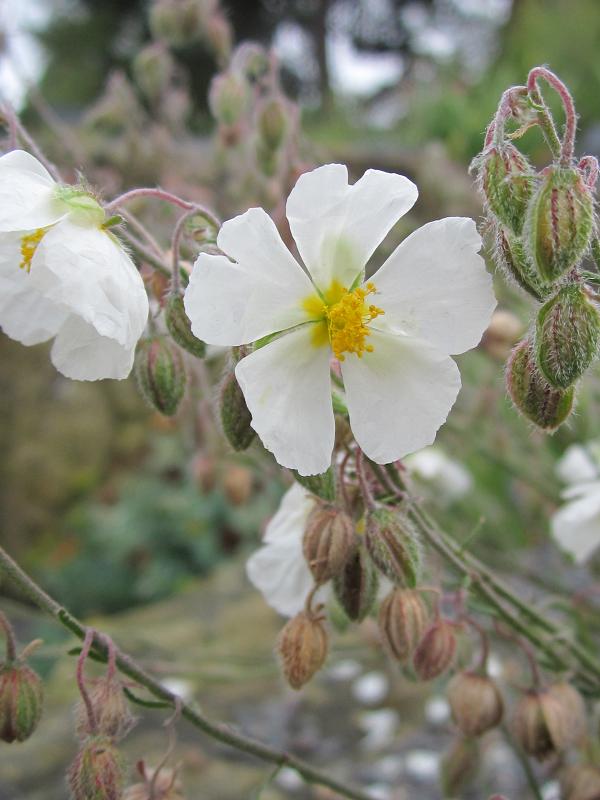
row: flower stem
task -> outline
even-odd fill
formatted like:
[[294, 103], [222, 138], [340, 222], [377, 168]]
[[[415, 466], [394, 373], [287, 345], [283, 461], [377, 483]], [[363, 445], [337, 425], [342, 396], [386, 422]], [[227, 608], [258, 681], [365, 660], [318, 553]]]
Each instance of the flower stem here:
[[86, 662], [95, 637], [95, 633], [90, 627], [85, 631], [84, 643], [78, 659], [76, 675], [78, 688], [85, 706], [89, 724], [89, 729], [93, 734], [97, 733], [97, 724], [95, 712], [86, 686], [84, 672]]
[[[547, 139], [554, 156], [559, 158], [561, 165], [569, 166], [573, 158], [576, 126], [576, 115], [573, 100], [567, 88], [554, 73], [544, 67], [536, 67], [529, 72], [527, 83], [527, 88], [530, 96], [538, 110], [538, 121]], [[562, 143], [558, 137], [552, 118], [543, 100], [538, 83], [539, 79], [543, 79], [556, 91], [560, 98], [565, 112], [565, 129]]]
[[0, 629], [4, 632], [6, 643], [6, 660], [9, 664], [16, 660], [16, 643], [13, 629], [5, 614], [0, 610]]

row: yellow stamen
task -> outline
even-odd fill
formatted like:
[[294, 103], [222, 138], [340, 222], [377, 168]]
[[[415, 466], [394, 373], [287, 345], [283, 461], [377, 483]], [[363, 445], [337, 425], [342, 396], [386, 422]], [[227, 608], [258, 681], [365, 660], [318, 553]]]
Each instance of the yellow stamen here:
[[25, 270], [29, 273], [31, 269], [31, 262], [38, 245], [45, 233], [45, 229], [40, 228], [33, 232], [25, 235], [21, 239], [21, 257], [20, 268]]

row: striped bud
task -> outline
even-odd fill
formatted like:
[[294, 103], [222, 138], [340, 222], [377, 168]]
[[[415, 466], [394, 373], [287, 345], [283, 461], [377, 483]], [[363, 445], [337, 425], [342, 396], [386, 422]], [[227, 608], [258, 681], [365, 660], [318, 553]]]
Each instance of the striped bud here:
[[333, 580], [333, 586], [335, 595], [349, 619], [360, 622], [371, 612], [375, 602], [378, 585], [378, 575], [366, 552], [362, 547], [358, 547], [353, 554], [346, 562], [342, 570]]
[[414, 654], [413, 665], [418, 677], [423, 681], [429, 681], [444, 673], [451, 665], [454, 659], [456, 650], [456, 637], [453, 623], [440, 618], [431, 625], [422, 638]]
[[287, 123], [285, 108], [283, 101], [278, 98], [273, 98], [265, 103], [260, 109], [258, 113], [258, 129], [261, 137], [265, 143], [270, 149], [275, 150], [280, 147], [284, 139]]
[[299, 484], [318, 497], [326, 501], [333, 501], [335, 497], [335, 477], [333, 469], [331, 467], [325, 472], [320, 474], [308, 476], [303, 476], [293, 469], [292, 474], [294, 478]]
[[378, 620], [382, 643], [394, 658], [401, 662], [405, 662], [412, 656], [426, 629], [429, 621], [429, 611], [419, 592], [411, 589], [394, 589], [381, 603]]
[[557, 294], [542, 307], [538, 314], [536, 328], [536, 352], [538, 365], [547, 380], [554, 386], [561, 389], [567, 389], [584, 373], [598, 353], [600, 342], [600, 316], [598, 304], [594, 302], [584, 287], [578, 284], [569, 284], [562, 287]]
[[420, 573], [421, 561], [421, 547], [417, 531], [407, 517], [397, 512], [382, 507], [369, 512], [366, 523], [365, 542], [367, 550], [373, 562], [380, 572], [395, 584], [412, 588], [416, 585]]
[[355, 551], [356, 547], [356, 539], [353, 521], [346, 513], [334, 507], [328, 507], [319, 504], [313, 509], [308, 518], [303, 538], [303, 553], [315, 581], [319, 585], [325, 583], [341, 572], [345, 564]]
[[208, 99], [210, 110], [217, 121], [226, 126], [233, 126], [239, 121], [246, 107], [248, 99], [247, 87], [239, 76], [232, 72], [219, 74], [211, 80]]
[[73, 800], [121, 800], [123, 795], [124, 773], [123, 760], [109, 738], [104, 736], [95, 736], [85, 741], [68, 771], [68, 781]]
[[231, 371], [224, 379], [221, 390], [220, 407], [221, 420], [224, 432], [233, 449], [239, 452], [247, 449], [257, 435], [251, 425], [251, 414], [247, 407], [244, 396], [233, 371]]
[[285, 678], [293, 689], [299, 689], [310, 680], [313, 676], [323, 665], [326, 659], [328, 650], [328, 640], [322, 619], [303, 611], [288, 621], [280, 633], [277, 644], [277, 648]]
[[567, 767], [560, 775], [561, 795], [565, 800], [600, 800], [600, 768], [589, 764], [578, 764]]
[[43, 708], [43, 685], [37, 673], [21, 661], [17, 660], [0, 665], [0, 740], [10, 743], [15, 741], [22, 742], [29, 738], [35, 730], [41, 717]]
[[541, 279], [531, 262], [521, 239], [502, 226], [497, 226], [494, 255], [496, 262], [503, 270], [509, 279], [513, 279], [519, 286], [536, 299], [541, 301], [548, 293], [548, 286]]
[[149, 20], [150, 28], [155, 39], [163, 40], [173, 47], [182, 47], [187, 46], [198, 40], [202, 34], [204, 13], [202, 0], [154, 0], [150, 10]]
[[114, 741], [122, 739], [132, 728], [135, 724], [136, 720], [132, 714], [123, 690], [123, 686], [120, 680], [116, 677], [105, 676], [91, 681], [87, 691], [94, 714], [94, 725], [91, 724], [88, 711], [83, 701], [79, 701], [75, 709], [75, 721], [77, 733], [81, 740], [90, 735], [97, 734], [108, 737]]
[[185, 368], [180, 351], [172, 345], [165, 337], [157, 336], [139, 342], [135, 365], [135, 373], [139, 389], [149, 406], [166, 416], [173, 416], [176, 412], [184, 395], [187, 379]]
[[556, 166], [547, 167], [539, 186], [529, 205], [525, 235], [530, 256], [544, 282], [553, 282], [578, 263], [589, 245], [593, 230], [593, 202], [591, 192], [585, 184], [581, 175], [576, 169]]
[[506, 143], [501, 146], [492, 146], [480, 157], [480, 182], [490, 210], [495, 217], [517, 235], [521, 233], [525, 219], [527, 206], [532, 190], [533, 170], [525, 157], [511, 143]]
[[146, 97], [152, 102], [156, 102], [162, 98], [169, 84], [174, 73], [174, 64], [173, 59], [168, 49], [163, 42], [156, 42], [145, 47], [137, 53], [132, 64], [132, 68], [135, 81]]
[[454, 721], [461, 732], [467, 736], [478, 736], [498, 725], [503, 717], [503, 699], [495, 682], [487, 676], [470, 671], [465, 671], [456, 674], [449, 683], [447, 689], [447, 696]]
[[532, 690], [524, 694], [515, 708], [513, 719], [513, 732], [516, 739], [525, 752], [541, 761], [554, 754], [562, 751], [579, 741], [585, 730], [585, 709], [583, 701], [578, 692], [568, 684], [560, 683], [541, 690]]
[[179, 295], [172, 295], [168, 298], [165, 310], [165, 322], [168, 330], [173, 340], [181, 347], [190, 354], [199, 358], [203, 358], [206, 351], [206, 347], [205, 343], [194, 335], [191, 330], [191, 323], [185, 311], [183, 298]]
[[458, 737], [451, 745], [442, 758], [440, 766], [440, 781], [444, 797], [459, 797], [466, 785], [470, 783], [476, 775], [480, 761], [479, 742], [474, 738], [468, 738]]
[[551, 432], [557, 429], [568, 417], [573, 407], [574, 397], [574, 387], [564, 390], [558, 389], [550, 385], [537, 367], [530, 339], [524, 339], [513, 350], [507, 362], [506, 375], [507, 390], [517, 410], [541, 429]]

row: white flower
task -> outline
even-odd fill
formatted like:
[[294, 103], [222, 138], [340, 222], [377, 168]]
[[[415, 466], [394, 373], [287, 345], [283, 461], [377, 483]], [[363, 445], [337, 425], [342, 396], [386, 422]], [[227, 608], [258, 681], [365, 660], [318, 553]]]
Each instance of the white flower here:
[[589, 442], [584, 446], [580, 444], [574, 444], [568, 447], [556, 465], [556, 474], [563, 482], [572, 485], [592, 481], [600, 477], [597, 460], [598, 454], [598, 442]]
[[32, 345], [54, 338], [51, 359], [56, 368], [67, 377], [79, 380], [127, 377], [132, 367], [136, 344], [144, 329], [148, 314], [148, 301], [142, 280], [135, 266], [114, 235], [103, 227], [104, 211], [94, 199], [72, 187], [63, 187], [55, 182], [44, 167], [30, 154], [17, 150], [0, 157], [0, 327], [10, 337], [26, 345]]
[[470, 472], [460, 463], [452, 459], [438, 446], [434, 445], [411, 455], [405, 461], [406, 466], [418, 477], [431, 484], [436, 489], [441, 500], [449, 502], [462, 498], [471, 490], [473, 482]]
[[348, 185], [347, 168], [335, 163], [301, 175], [287, 202], [287, 218], [308, 275], [285, 247], [273, 222], [263, 210], [256, 207], [222, 225], [216, 242], [226, 256], [201, 254], [194, 267], [184, 301], [194, 334], [209, 343], [233, 346], [255, 342], [281, 332], [237, 363], [236, 374], [252, 416], [252, 426], [279, 463], [305, 475], [325, 472], [330, 463], [334, 439], [334, 418], [331, 399], [330, 362], [332, 354], [340, 360], [351, 426], [357, 441], [367, 455], [379, 463], [390, 462], [431, 443], [450, 410], [461, 386], [458, 368], [450, 357], [476, 346], [495, 306], [490, 277], [477, 253], [482, 243], [472, 219], [449, 218], [426, 224], [402, 242], [368, 283], [362, 284], [366, 263], [397, 220], [411, 208], [418, 195], [415, 185], [403, 176], [370, 170], [354, 185]]
[[577, 563], [581, 563], [588, 559], [600, 545], [600, 478], [596, 457], [598, 442], [591, 442], [585, 447], [576, 444], [569, 447], [557, 465], [557, 474], [566, 482], [572, 484], [562, 494], [563, 499], [569, 501], [553, 515], [551, 522], [552, 535], [560, 547], [571, 554]]

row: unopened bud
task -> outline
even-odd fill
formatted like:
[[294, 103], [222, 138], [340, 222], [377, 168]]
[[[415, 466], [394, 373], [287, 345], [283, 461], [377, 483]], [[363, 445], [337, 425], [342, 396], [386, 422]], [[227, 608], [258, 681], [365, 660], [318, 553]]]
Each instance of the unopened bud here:
[[370, 613], [375, 602], [378, 585], [378, 579], [377, 572], [363, 547], [359, 547], [347, 561], [342, 570], [333, 580], [334, 592], [342, 608], [350, 620], [361, 622]]
[[523, 695], [516, 707], [513, 719], [513, 729], [515, 738], [526, 753], [540, 760], [544, 759], [573, 745], [581, 738], [585, 725], [585, 712], [583, 702], [578, 692], [568, 684], [556, 684], [548, 688], [529, 691]]
[[323, 665], [326, 659], [328, 650], [328, 640], [322, 619], [310, 613], [303, 611], [296, 615], [283, 627], [278, 639], [277, 648], [286, 680], [293, 689], [299, 689], [310, 680], [313, 676]]
[[265, 103], [260, 109], [258, 113], [258, 128], [260, 135], [269, 148], [274, 150], [279, 148], [284, 139], [287, 125], [286, 111], [283, 101], [278, 98], [273, 98]]
[[122, 739], [132, 728], [135, 724], [136, 720], [131, 712], [123, 690], [123, 686], [118, 677], [105, 676], [91, 681], [87, 690], [89, 700], [93, 711], [94, 721], [92, 726], [85, 703], [80, 699], [75, 710], [76, 730], [78, 735], [82, 740], [87, 736], [94, 734], [105, 736], [114, 741]]
[[480, 763], [479, 745], [477, 739], [460, 737], [453, 741], [450, 747], [443, 756], [440, 766], [440, 778], [441, 786], [444, 797], [456, 797], [462, 794], [464, 787], [472, 781], [476, 774]]
[[527, 204], [532, 192], [533, 170], [525, 157], [511, 143], [505, 143], [501, 146], [493, 145], [480, 156], [480, 181], [491, 213], [518, 236], [521, 232], [525, 219]]
[[326, 472], [320, 474], [308, 476], [302, 476], [297, 471], [292, 470], [293, 477], [299, 484], [318, 497], [326, 501], [333, 501], [335, 497], [335, 478], [333, 469], [329, 468]]
[[155, 102], [162, 98], [171, 81], [174, 71], [174, 64], [173, 59], [164, 43], [156, 42], [145, 47], [135, 56], [132, 66], [135, 82], [150, 101]]
[[233, 72], [218, 74], [211, 82], [208, 99], [210, 110], [217, 121], [226, 126], [233, 126], [239, 121], [246, 107], [248, 98], [247, 88], [242, 79]]
[[424, 681], [432, 680], [446, 671], [451, 665], [454, 659], [456, 650], [456, 637], [453, 623], [440, 618], [431, 625], [422, 638], [414, 654], [413, 661], [414, 668], [419, 678]]
[[165, 416], [173, 416], [177, 411], [185, 392], [187, 377], [182, 357], [180, 351], [169, 342], [165, 337], [157, 336], [139, 342], [135, 365], [135, 374], [140, 392], [148, 404]]
[[179, 778], [177, 771], [169, 768], [160, 768], [157, 775], [157, 770], [146, 767], [145, 763], [141, 761], [137, 766], [144, 783], [136, 783], [125, 790], [122, 800], [184, 800], [183, 787]]
[[600, 800], [600, 768], [587, 764], [578, 764], [567, 767], [560, 775], [561, 795], [565, 800]]
[[401, 662], [405, 662], [412, 656], [426, 629], [429, 621], [429, 611], [422, 597], [418, 591], [410, 589], [395, 589], [381, 602], [378, 621], [382, 642], [391, 655]]
[[501, 267], [508, 278], [513, 280], [524, 290], [538, 300], [542, 300], [547, 295], [550, 284], [546, 284], [541, 278], [532, 263], [521, 239], [513, 235], [505, 228], [498, 226], [496, 235], [495, 252], [496, 263]]
[[470, 671], [465, 671], [456, 674], [449, 683], [447, 689], [447, 696], [454, 721], [463, 734], [469, 736], [478, 736], [499, 724], [503, 715], [503, 699], [495, 682], [487, 676]]
[[303, 553], [315, 581], [319, 585], [325, 583], [341, 572], [344, 566], [356, 549], [356, 539], [353, 521], [346, 513], [334, 507], [329, 507], [317, 504], [308, 517], [303, 538]]
[[191, 322], [185, 311], [183, 298], [179, 295], [171, 295], [167, 301], [165, 309], [165, 322], [168, 330], [173, 340], [181, 347], [192, 355], [200, 358], [204, 357], [206, 351], [206, 347], [205, 343], [194, 335], [191, 330]]
[[421, 546], [417, 531], [408, 518], [399, 512], [381, 507], [369, 512], [366, 523], [365, 543], [368, 552], [378, 570], [396, 585], [412, 588], [416, 585], [421, 570]]
[[251, 425], [252, 416], [247, 406], [244, 396], [233, 371], [226, 376], [222, 385], [220, 405], [221, 420], [224, 432], [233, 449], [237, 451], [242, 451], [247, 449], [257, 435]]
[[231, 464], [226, 468], [223, 478], [223, 489], [228, 500], [234, 506], [242, 506], [249, 500], [252, 490], [253, 478], [252, 471], [248, 468], [240, 464]]
[[279, 162], [278, 153], [269, 146], [261, 139], [257, 140], [256, 152], [257, 164], [263, 174], [270, 178], [276, 175]]
[[29, 738], [35, 730], [41, 717], [43, 708], [43, 686], [38, 674], [22, 661], [18, 659], [0, 665], [0, 740], [10, 743], [15, 741], [22, 742]]
[[261, 80], [269, 70], [270, 67], [269, 56], [266, 50], [259, 44], [252, 42], [245, 42], [235, 50], [232, 59], [232, 67], [235, 71], [239, 72], [251, 83], [255, 83]]
[[568, 417], [572, 410], [574, 401], [574, 387], [564, 390], [551, 386], [538, 368], [530, 339], [524, 339], [513, 350], [507, 362], [506, 375], [507, 390], [516, 408], [528, 419], [541, 429], [551, 432], [557, 429]]
[[121, 800], [123, 795], [124, 773], [124, 767], [122, 758], [108, 737], [100, 736], [95, 736], [84, 742], [68, 772], [68, 781], [72, 794], [73, 800]]
[[232, 47], [233, 33], [231, 25], [223, 13], [215, 12], [206, 19], [204, 30], [205, 36], [217, 57], [218, 62], [222, 65], [226, 64], [229, 59]]
[[576, 284], [569, 284], [562, 287], [557, 294], [542, 307], [538, 314], [536, 328], [536, 344], [537, 362], [546, 379], [554, 386], [561, 389], [567, 389], [584, 373], [598, 353], [600, 342], [600, 308], [583, 286]]
[[204, 11], [201, 0], [155, 0], [150, 9], [149, 23], [154, 38], [163, 40], [173, 47], [183, 47], [191, 44], [198, 40], [202, 34]]
[[593, 203], [592, 196], [581, 175], [575, 168], [552, 166], [547, 168], [539, 186], [529, 205], [527, 223], [525, 233], [527, 244], [532, 260], [544, 281], [553, 282], [578, 263], [589, 245], [593, 230]]

